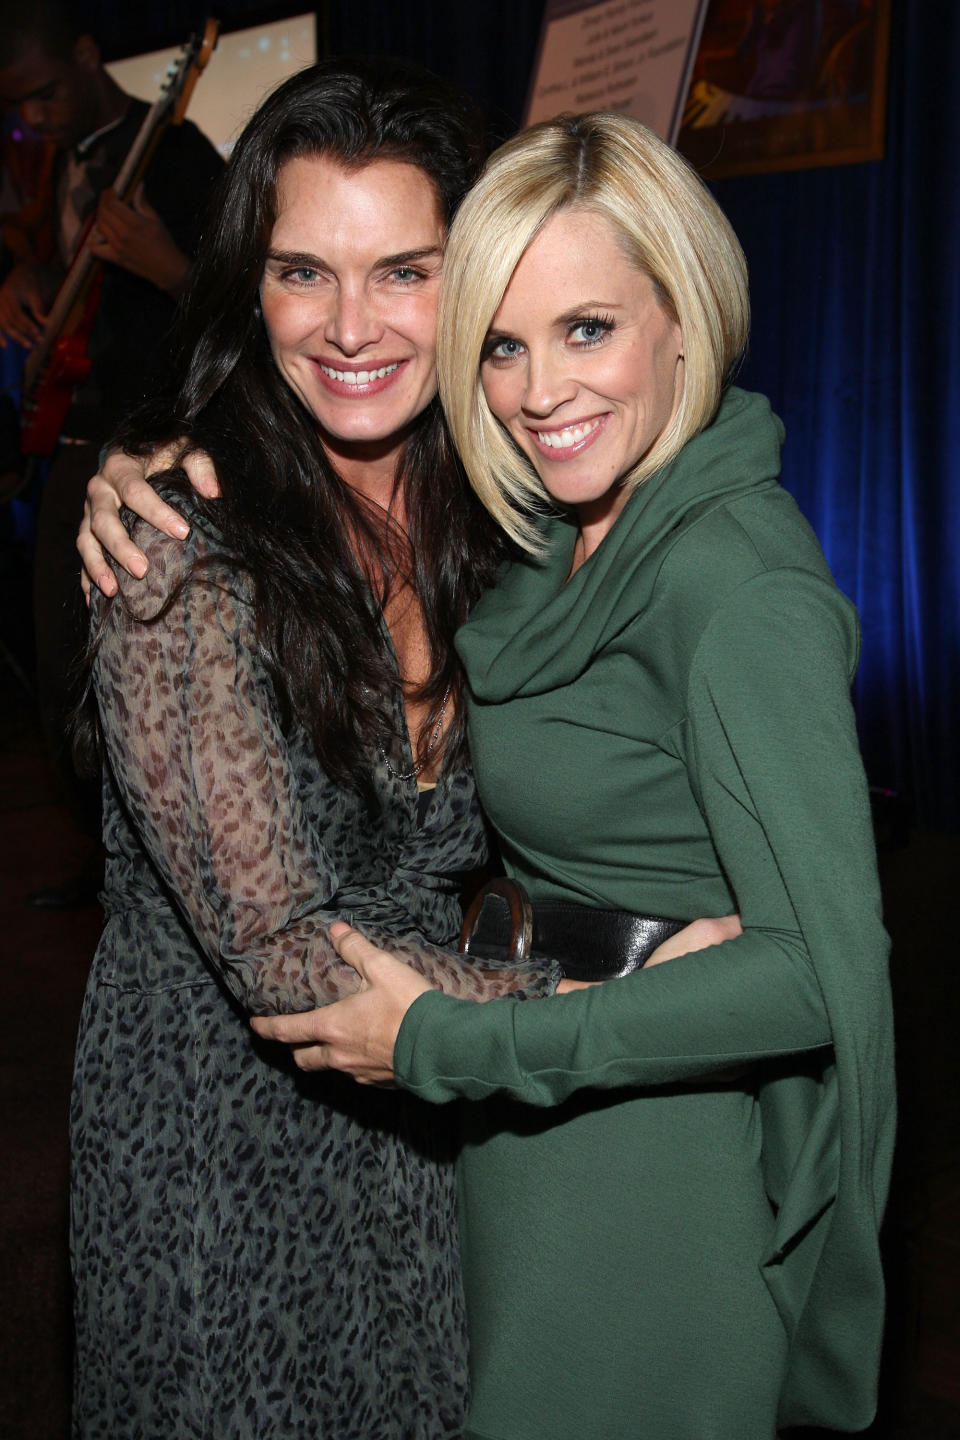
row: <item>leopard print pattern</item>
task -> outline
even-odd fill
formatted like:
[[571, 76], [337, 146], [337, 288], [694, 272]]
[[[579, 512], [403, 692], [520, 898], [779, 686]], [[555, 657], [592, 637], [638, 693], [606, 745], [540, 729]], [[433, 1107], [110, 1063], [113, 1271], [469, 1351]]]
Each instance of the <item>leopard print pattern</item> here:
[[456, 1241], [454, 1116], [401, 1093], [371, 1090], [338, 1076], [303, 1076], [284, 1047], [260, 1043], [248, 1028], [247, 1014], [310, 1008], [355, 990], [357, 976], [335, 956], [327, 927], [343, 917], [394, 948], [444, 990], [476, 999], [542, 992], [547, 982], [535, 971], [479, 969], [439, 946], [458, 930], [460, 876], [482, 862], [486, 842], [471, 779], [464, 771], [442, 777], [420, 824], [415, 786], [378, 767], [379, 816], [325, 776], [302, 733], [283, 733], [269, 680], [258, 657], [249, 597], [240, 578], [222, 570], [194, 574], [161, 622], [146, 625], [193, 561], [217, 542], [195, 524], [186, 548], [143, 526], [134, 534], [152, 566], [145, 583], [125, 582], [107, 617], [93, 675], [105, 742], [106, 924], [90, 976], [78, 1041], [72, 1111], [72, 1250], [76, 1304], [74, 1435], [89, 1440], [322, 1440], [436, 1440], [461, 1434], [466, 1392], [466, 1342]]

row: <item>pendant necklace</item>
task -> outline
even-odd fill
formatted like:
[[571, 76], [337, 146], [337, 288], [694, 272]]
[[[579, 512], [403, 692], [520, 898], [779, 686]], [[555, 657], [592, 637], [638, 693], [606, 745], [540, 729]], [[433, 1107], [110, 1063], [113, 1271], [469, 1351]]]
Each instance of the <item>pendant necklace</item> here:
[[444, 718], [451, 691], [451, 685], [448, 685], [444, 695], [434, 729], [422, 759], [414, 764], [413, 769], [407, 772], [399, 772], [393, 767], [383, 746], [378, 750], [390, 776], [399, 781], [407, 781], [418, 777], [436, 749], [440, 738]]

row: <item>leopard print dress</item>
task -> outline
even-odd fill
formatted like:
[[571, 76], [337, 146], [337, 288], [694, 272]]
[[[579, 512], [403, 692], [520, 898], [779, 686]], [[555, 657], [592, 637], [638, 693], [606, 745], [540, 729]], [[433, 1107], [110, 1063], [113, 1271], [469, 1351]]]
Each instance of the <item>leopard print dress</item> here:
[[332, 951], [327, 927], [334, 918], [352, 919], [374, 938], [408, 937], [394, 948], [444, 990], [480, 999], [507, 992], [538, 993], [537, 975], [477, 969], [426, 941], [447, 942], [458, 930], [458, 881], [484, 857], [483, 827], [468, 773], [444, 777], [419, 819], [416, 786], [377, 762], [378, 814], [325, 777], [303, 734], [285, 735], [256, 644], [248, 592], [235, 574], [195, 573], [161, 620], [148, 624], [192, 561], [217, 543], [195, 524], [186, 549], [143, 526], [135, 536], [152, 563], [147, 582], [125, 585], [105, 619], [94, 679], [105, 743], [106, 924], [89, 981], [78, 1041], [72, 1109], [72, 1244], [76, 1316], [74, 1436], [96, 1440], [435, 1440], [460, 1434], [465, 1401], [466, 1354], [453, 1187], [454, 1127], [450, 1110], [332, 1076], [303, 1076], [284, 1047], [257, 1041], [246, 1015], [309, 1008], [353, 991], [357, 978]]

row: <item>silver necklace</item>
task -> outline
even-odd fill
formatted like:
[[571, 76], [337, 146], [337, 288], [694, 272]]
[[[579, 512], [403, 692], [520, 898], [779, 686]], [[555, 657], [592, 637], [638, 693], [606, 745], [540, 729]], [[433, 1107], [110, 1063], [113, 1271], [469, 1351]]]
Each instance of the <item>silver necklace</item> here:
[[399, 772], [394, 769], [383, 746], [379, 748], [379, 753], [390, 776], [399, 781], [407, 781], [418, 777], [436, 749], [440, 737], [445, 714], [451, 691], [451, 685], [447, 685], [434, 729], [422, 759], [415, 764], [412, 770], [404, 773]]

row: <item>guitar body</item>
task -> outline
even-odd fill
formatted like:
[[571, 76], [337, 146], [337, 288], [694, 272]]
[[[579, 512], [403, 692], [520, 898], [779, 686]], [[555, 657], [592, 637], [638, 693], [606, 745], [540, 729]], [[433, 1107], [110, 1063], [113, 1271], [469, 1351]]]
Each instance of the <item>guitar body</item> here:
[[27, 457], [49, 458], [57, 445], [75, 389], [87, 379], [93, 365], [86, 350], [99, 303], [102, 274], [99, 270], [90, 279], [86, 292], [75, 305], [73, 314], [50, 349], [48, 358], [32, 385], [26, 375], [21, 400], [21, 451]]
[[74, 390], [88, 378], [92, 364], [87, 351], [87, 334], [74, 334], [61, 337], [55, 342], [49, 363], [33, 397], [22, 404], [21, 451], [26, 456], [47, 457], [52, 454], [62, 431]]

